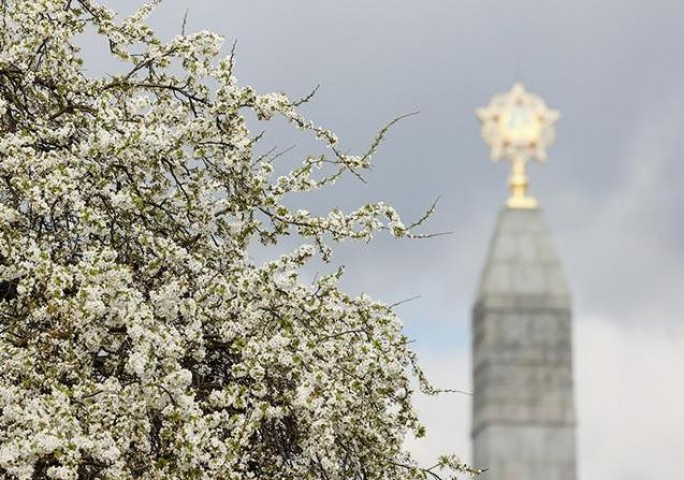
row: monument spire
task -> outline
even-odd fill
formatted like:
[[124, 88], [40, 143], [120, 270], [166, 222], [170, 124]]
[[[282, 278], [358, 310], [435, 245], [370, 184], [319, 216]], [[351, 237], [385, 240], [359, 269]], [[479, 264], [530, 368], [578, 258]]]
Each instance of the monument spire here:
[[543, 100], [539, 97], [526, 91], [521, 83], [515, 83], [509, 92], [497, 94], [491, 100], [488, 106], [476, 110], [476, 116], [482, 121], [482, 137], [491, 148], [491, 158], [496, 161], [502, 158], [512, 161], [512, 171], [509, 181], [511, 195], [506, 204], [511, 208], [537, 208], [537, 200], [527, 194], [529, 182], [526, 173], [526, 165], [529, 160], [546, 161], [546, 147], [552, 144], [555, 138], [554, 122], [559, 118], [559, 112], [547, 108]]
[[559, 114], [548, 109], [540, 98], [526, 92], [518, 83], [509, 92], [495, 96], [489, 106], [476, 111], [483, 123], [482, 132], [494, 159], [505, 158], [512, 162], [511, 195], [498, 217], [472, 312], [473, 378], [474, 391], [472, 417], [473, 465], [489, 469], [477, 480], [576, 480], [575, 417], [572, 364], [571, 295], [549, 228], [535, 199], [528, 196], [525, 166], [529, 160], [543, 161], [546, 157], [545, 149], [553, 140], [553, 123]]

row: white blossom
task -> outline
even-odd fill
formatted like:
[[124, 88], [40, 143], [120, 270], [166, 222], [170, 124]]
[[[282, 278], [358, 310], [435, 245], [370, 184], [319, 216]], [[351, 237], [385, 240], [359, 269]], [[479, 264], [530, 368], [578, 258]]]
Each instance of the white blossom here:
[[[401, 449], [405, 433], [422, 431], [411, 405], [412, 373], [424, 380], [393, 309], [366, 296], [352, 297], [337, 288], [342, 269], [305, 283], [299, 272], [314, 256], [330, 262], [334, 241], [369, 240], [382, 229], [398, 236], [413, 236], [392, 208], [382, 203], [363, 205], [350, 213], [336, 209], [321, 215], [288, 206], [292, 197], [329, 186], [344, 174], [363, 174], [383, 136], [384, 128], [364, 154], [343, 154], [336, 135], [305, 117], [284, 93], [260, 93], [236, 81], [232, 56], [220, 58], [221, 36], [204, 31], [161, 41], [145, 22], [157, 0], [125, 19], [93, 0], [10, 0], [3, 2], [0, 35], [0, 423], [0, 477], [8, 479], [110, 480], [215, 479], [424, 479], [428, 475]], [[249, 131], [245, 112], [263, 121], [278, 117], [321, 142], [325, 155], [306, 156], [299, 166], [276, 177], [273, 158], [255, 154], [256, 136]], [[98, 32], [123, 71], [104, 77], [90, 77], [79, 52], [78, 41], [85, 30]], [[279, 245], [270, 262], [259, 263], [250, 258], [250, 247]], [[299, 238], [301, 245], [282, 255], [281, 240], [286, 236]]]

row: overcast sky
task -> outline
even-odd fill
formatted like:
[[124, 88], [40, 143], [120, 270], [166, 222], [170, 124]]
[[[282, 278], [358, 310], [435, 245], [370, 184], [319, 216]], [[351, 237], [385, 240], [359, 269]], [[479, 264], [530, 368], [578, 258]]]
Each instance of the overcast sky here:
[[[532, 193], [538, 198], [553, 229], [574, 294], [576, 371], [580, 475], [582, 479], [629, 480], [681, 477], [684, 466], [684, 226], [682, 213], [684, 170], [684, 2], [672, 0], [420, 0], [202, 0], [166, 0], [150, 20], [166, 39], [180, 32], [184, 12], [189, 8], [187, 30], [212, 29], [238, 44], [236, 72], [240, 81], [262, 92], [283, 91], [300, 98], [318, 84], [322, 87], [306, 111], [315, 121], [336, 131], [349, 150], [362, 151], [378, 128], [401, 113], [421, 112], [397, 124], [388, 137], [365, 184], [355, 181], [343, 182], [320, 202], [351, 208], [363, 202], [383, 199], [395, 205], [410, 221], [438, 197], [442, 200], [426, 231], [454, 233], [423, 241], [381, 240], [371, 246], [344, 246], [335, 260], [347, 266], [346, 284], [351, 291], [365, 291], [390, 303], [419, 295], [399, 309], [429, 374], [441, 386], [469, 390], [470, 309], [496, 216], [506, 197], [507, 165], [491, 163], [472, 111], [519, 80], [561, 112], [557, 143], [549, 149], [549, 164], [530, 167]], [[410, 446], [427, 463], [440, 451], [453, 451], [469, 459], [469, 396], [452, 395], [435, 400], [418, 398], [428, 430], [428, 439]], [[276, 129], [264, 141], [284, 148], [293, 143]], [[109, 5], [128, 12], [139, 2], [120, 0]], [[89, 46], [93, 71], [107, 68]]]

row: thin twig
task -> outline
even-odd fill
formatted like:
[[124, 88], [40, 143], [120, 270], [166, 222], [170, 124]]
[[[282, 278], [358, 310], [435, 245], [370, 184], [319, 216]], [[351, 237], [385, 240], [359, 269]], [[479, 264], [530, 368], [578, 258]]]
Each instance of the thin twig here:
[[412, 297], [402, 300], [399, 301], [388, 306], [391, 308], [395, 308], [396, 307], [404, 304], [418, 299], [422, 297], [419, 295]]
[[181, 34], [184, 36], [186, 35], [186, 31], [187, 21], [188, 17], [189, 9], [186, 9], [186, 10], [183, 17], [181, 30]]
[[291, 104], [296, 107], [297, 107], [301, 105], [310, 101], [320, 88], [320, 84], [319, 84], [307, 95], [301, 99], [296, 101]]

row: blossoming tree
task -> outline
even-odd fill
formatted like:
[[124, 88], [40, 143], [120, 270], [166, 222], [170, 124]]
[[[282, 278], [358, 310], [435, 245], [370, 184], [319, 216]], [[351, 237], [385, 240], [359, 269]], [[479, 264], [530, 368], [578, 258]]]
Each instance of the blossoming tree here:
[[[411, 235], [392, 208], [382, 203], [365, 205], [349, 214], [336, 209], [321, 217], [285, 206], [283, 199], [293, 193], [321, 189], [347, 173], [358, 174], [367, 168], [384, 130], [365, 154], [353, 157], [342, 152], [333, 133], [315, 125], [284, 94], [260, 94], [235, 82], [232, 55], [219, 57], [220, 36], [207, 32], [179, 36], [164, 44], [144, 22], [153, 4], [121, 21], [108, 9], [90, 0], [4, 0], [0, 7], [0, 435], [0, 477], [10, 479], [236, 479], [241, 478], [324, 479], [415, 479], [435, 473], [418, 467], [401, 446], [406, 432], [422, 430], [410, 404], [411, 376], [420, 373], [392, 309], [365, 296], [351, 297], [338, 289], [339, 273], [305, 284], [297, 273], [316, 254], [328, 261], [331, 243], [345, 239], [367, 240], [380, 229], [397, 236]], [[290, 173], [274, 179], [272, 157], [255, 155], [256, 136], [249, 133], [244, 115], [248, 110], [264, 121], [279, 115], [329, 148], [327, 156], [308, 157]], [[99, 79], [85, 76], [76, 37], [91, 26], [109, 42], [111, 55], [128, 66], [124, 73]], [[303, 244], [289, 253], [262, 265], [249, 258], [248, 248], [256, 242], [273, 246], [285, 235], [297, 235]], [[455, 470], [462, 468], [452, 459], [443, 460]]]

